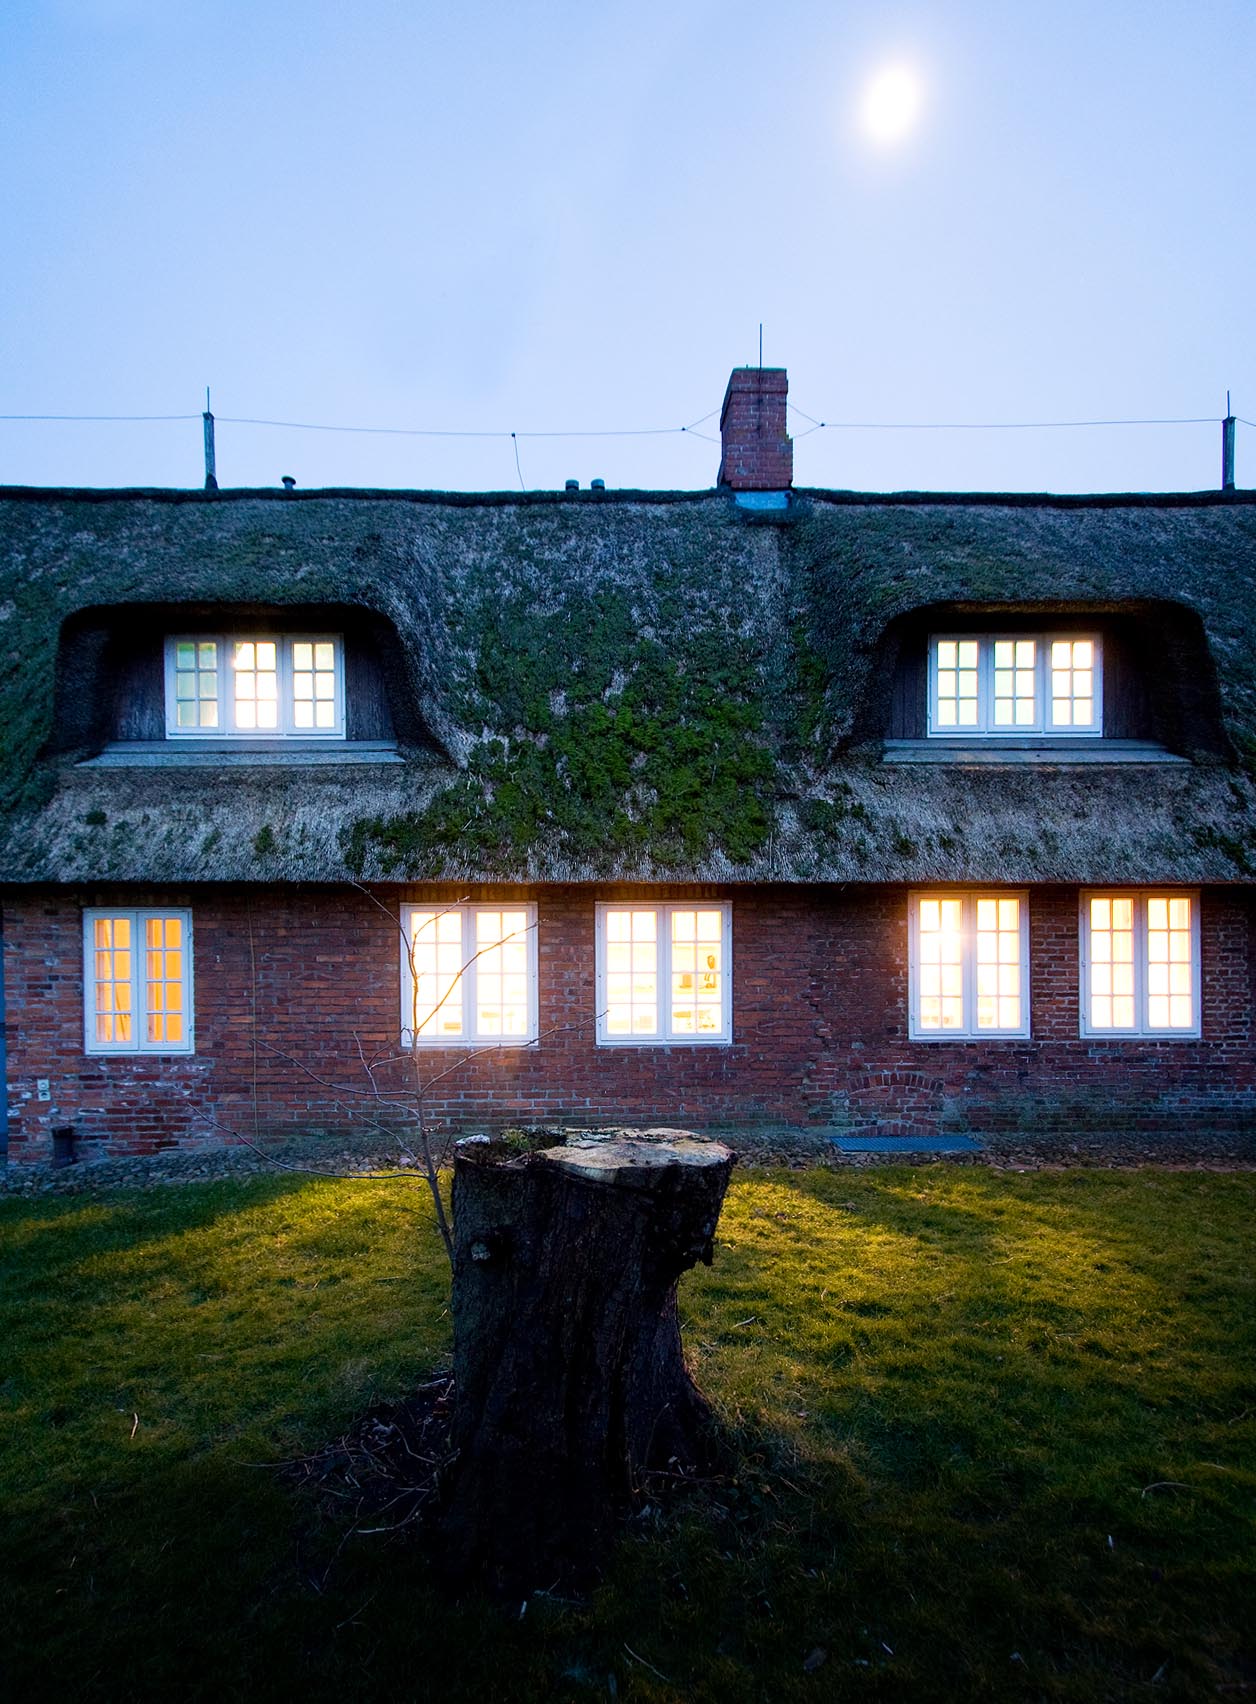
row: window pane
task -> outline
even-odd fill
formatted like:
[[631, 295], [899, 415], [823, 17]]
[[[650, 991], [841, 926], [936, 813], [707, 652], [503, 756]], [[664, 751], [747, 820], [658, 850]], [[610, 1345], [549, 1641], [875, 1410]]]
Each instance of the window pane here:
[[935, 642], [935, 720], [938, 727], [975, 727], [979, 720], [978, 685], [978, 646], [976, 641], [939, 640]]
[[527, 914], [518, 910], [477, 909], [475, 913], [476, 983], [474, 1033], [477, 1038], [526, 1037], [529, 1028], [526, 997], [526, 979], [512, 969], [506, 955], [515, 950], [515, 943], [522, 944], [527, 928]]
[[218, 724], [217, 700], [218, 696], [217, 641], [177, 641], [174, 646], [174, 672], [175, 726], [179, 729], [215, 728]]
[[295, 641], [292, 647], [292, 707], [293, 725], [297, 730], [334, 729], [337, 725], [335, 646], [333, 642]]
[[989, 995], [985, 1000], [979, 997], [976, 1024], [978, 1030], [1020, 1029], [1021, 1025], [1020, 902], [1018, 898], [999, 897], [987, 900], [977, 899], [977, 924], [974, 947], [979, 973], [978, 993]]
[[94, 1035], [97, 1042], [116, 1045], [132, 1040], [131, 993], [132, 955], [128, 949], [131, 937], [131, 921], [129, 916], [94, 918], [92, 928], [94, 971], [92, 994], [94, 1005]]
[[144, 920], [145, 953], [144, 996], [146, 1041], [156, 1044], [182, 1041], [183, 953], [181, 947], [181, 919], [150, 915]]
[[917, 938], [919, 950], [920, 995], [918, 1005], [918, 1023], [922, 1031], [962, 1029], [964, 1024], [962, 902], [956, 899], [919, 899]]
[[1094, 1030], [1134, 1028], [1133, 973], [1134, 944], [1133, 901], [1126, 897], [1092, 896], [1088, 904], [1089, 1006], [1089, 1027]]
[[232, 651], [234, 725], [242, 731], [272, 731], [278, 728], [278, 683], [275, 641], [235, 641]]
[[464, 1031], [462, 975], [462, 917], [458, 911], [413, 910], [410, 914], [411, 942], [410, 949], [414, 980], [411, 1008], [407, 1015], [407, 1027], [425, 1038], [460, 1037]]
[[1051, 645], [1050, 672], [1051, 724], [1053, 728], [1070, 728], [1093, 729], [1097, 723], [1093, 671], [1097, 647], [1089, 640], [1054, 640]]
[[717, 910], [694, 911], [676, 907], [671, 913], [672, 957], [671, 1029], [678, 1034], [720, 1034], [723, 1028], [723, 913]]
[[1190, 898], [1149, 896], [1147, 900], [1147, 947], [1148, 1027], [1152, 1029], [1189, 1029], [1194, 1027], [1193, 981], [1194, 977]]
[[1037, 681], [1036, 658], [1036, 640], [996, 641], [994, 645], [994, 722], [996, 727], [1033, 727], [1037, 721], [1036, 697]]
[[651, 909], [608, 909], [604, 915], [608, 947], [615, 943], [622, 947], [616, 962], [627, 960], [627, 968], [616, 974], [606, 975], [604, 1028], [607, 1035], [651, 1035], [658, 1032], [659, 979], [658, 974], [657, 913]]

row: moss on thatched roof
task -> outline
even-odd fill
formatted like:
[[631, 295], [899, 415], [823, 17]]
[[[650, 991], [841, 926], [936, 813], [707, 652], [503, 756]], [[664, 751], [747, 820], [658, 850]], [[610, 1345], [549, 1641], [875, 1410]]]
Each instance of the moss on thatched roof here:
[[[797, 495], [784, 525], [756, 522], [723, 494], [595, 493], [480, 496], [368, 492], [220, 493], [0, 491], [0, 726], [8, 818], [2, 870], [9, 881], [446, 879], [1243, 881], [1256, 873], [1256, 798], [1244, 759], [1256, 746], [1256, 497], [1068, 498]], [[391, 622], [400, 638], [408, 695], [431, 740], [392, 766], [214, 770], [81, 767], [84, 750], [57, 750], [53, 680], [63, 622], [89, 608], [179, 603], [269, 606], [357, 603]], [[896, 619], [930, 604], [1111, 608], [1152, 600], [1178, 605], [1202, 620], [1221, 698], [1221, 743], [1235, 759], [1174, 766], [985, 768], [885, 764], [867, 733], [867, 707], [884, 695], [884, 635]]]

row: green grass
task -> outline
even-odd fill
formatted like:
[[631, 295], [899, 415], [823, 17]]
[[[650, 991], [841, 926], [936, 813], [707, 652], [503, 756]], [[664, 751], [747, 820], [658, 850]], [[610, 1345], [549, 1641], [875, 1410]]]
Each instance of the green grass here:
[[530, 1600], [526, 1615], [444, 1599], [420, 1551], [389, 1537], [345, 1535], [269, 1465], [334, 1439], [369, 1405], [398, 1398], [447, 1357], [446, 1277], [428, 1203], [405, 1185], [272, 1179], [0, 1205], [0, 1672], [13, 1699], [586, 1699], [609, 1695], [662, 1702], [821, 1699], [1153, 1700], [1240, 1697], [1255, 1682], [1256, 1332], [1250, 1240], [1256, 1181], [1250, 1174], [1081, 1173], [1014, 1176], [971, 1168], [744, 1174], [729, 1193], [714, 1267], [685, 1279], [681, 1297], [694, 1369], [735, 1442], [735, 1471], [707, 1492], [629, 1527], [589, 1605]]

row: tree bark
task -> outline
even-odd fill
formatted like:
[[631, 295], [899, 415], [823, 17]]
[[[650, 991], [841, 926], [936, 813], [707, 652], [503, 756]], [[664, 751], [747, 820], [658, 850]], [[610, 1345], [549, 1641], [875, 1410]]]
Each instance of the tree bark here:
[[701, 1465], [709, 1451], [709, 1409], [684, 1366], [676, 1305], [678, 1276], [699, 1261], [710, 1264], [718, 1216], [734, 1158], [726, 1147], [667, 1131], [657, 1139], [580, 1139], [518, 1157], [488, 1145], [463, 1145], [455, 1159], [453, 1313], [455, 1390], [453, 1440], [456, 1451], [443, 1522], [447, 1564], [458, 1582], [475, 1576], [502, 1593], [587, 1577], [606, 1548], [616, 1518], [635, 1496], [643, 1470]]

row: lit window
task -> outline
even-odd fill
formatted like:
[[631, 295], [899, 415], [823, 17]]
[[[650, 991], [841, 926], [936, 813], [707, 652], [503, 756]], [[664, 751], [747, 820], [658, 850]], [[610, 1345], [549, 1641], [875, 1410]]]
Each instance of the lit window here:
[[1194, 1036], [1200, 1034], [1198, 906], [1195, 896], [1178, 893], [1090, 893], [1081, 898], [1082, 1032], [1091, 1036], [1143, 1035]]
[[1029, 1035], [1028, 906], [1024, 894], [914, 894], [910, 902], [911, 1035], [919, 1040]]
[[85, 1049], [89, 1053], [188, 1053], [193, 1051], [191, 981], [191, 913], [185, 910], [99, 910], [84, 912]]
[[218, 656], [221, 644], [216, 640], [188, 640], [173, 641], [173, 669], [174, 701], [172, 706], [174, 726], [171, 732], [218, 731], [219, 725]]
[[694, 903], [654, 906], [635, 904], [597, 906], [598, 1041], [610, 1044], [725, 1043], [731, 1040], [731, 981], [730, 970], [731, 908], [726, 904]]
[[970, 733], [986, 735], [1077, 734], [1097, 735], [1102, 732], [1101, 649], [1097, 636], [977, 636], [933, 637], [929, 650], [929, 733], [934, 736]]
[[343, 644], [333, 636], [254, 637], [191, 636], [168, 639], [166, 647], [167, 736], [174, 737], [344, 738]]
[[1097, 642], [1090, 639], [1054, 639], [1050, 647], [1050, 726], [1054, 729], [1079, 728], [1083, 731], [1093, 731], [1097, 723], [1096, 694]]
[[526, 1043], [537, 1038], [536, 907], [523, 905], [461, 906], [426, 905], [405, 907], [406, 951], [402, 966], [403, 1038], [421, 1045], [458, 1045], [492, 1043]]

